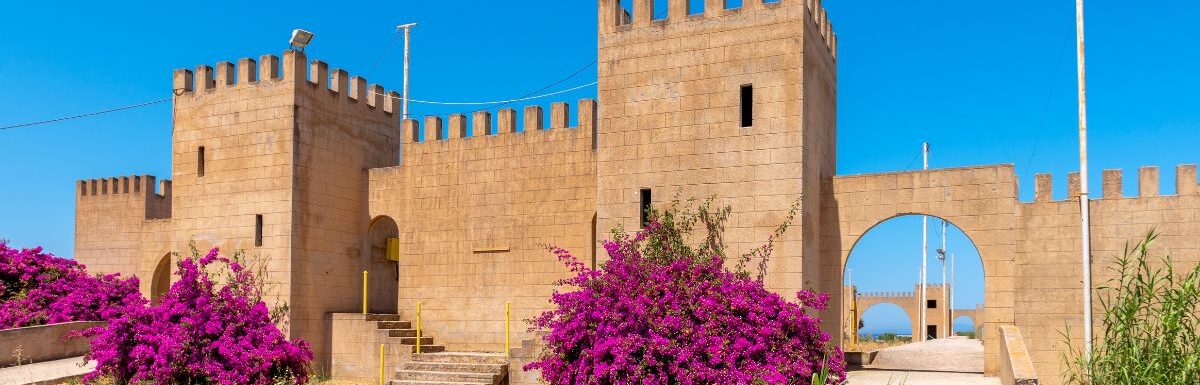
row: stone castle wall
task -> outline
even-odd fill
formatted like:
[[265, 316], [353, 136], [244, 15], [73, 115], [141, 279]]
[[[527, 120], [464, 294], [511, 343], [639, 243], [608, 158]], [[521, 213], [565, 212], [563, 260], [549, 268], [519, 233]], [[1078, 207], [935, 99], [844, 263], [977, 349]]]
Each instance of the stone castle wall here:
[[501, 110], [494, 128], [487, 113], [476, 113], [472, 130], [475, 135], [467, 136], [466, 115], [450, 116], [448, 127], [442, 127], [440, 118], [427, 118], [422, 142], [417, 121], [406, 122], [403, 166], [370, 170], [371, 217], [389, 216], [399, 225], [400, 251], [399, 309], [411, 320], [418, 301], [422, 303], [422, 323], [437, 342], [457, 349], [498, 351], [504, 348], [505, 302], [511, 302], [513, 342], [527, 337], [525, 321], [547, 307], [557, 279], [566, 278], [568, 271], [544, 245], [565, 247], [588, 264], [594, 259], [595, 155], [596, 103], [587, 99], [579, 103], [578, 127], [567, 127], [568, 104], [554, 104], [550, 126], [544, 126], [541, 111], [536, 106], [526, 110], [524, 130], [516, 133], [515, 110]]

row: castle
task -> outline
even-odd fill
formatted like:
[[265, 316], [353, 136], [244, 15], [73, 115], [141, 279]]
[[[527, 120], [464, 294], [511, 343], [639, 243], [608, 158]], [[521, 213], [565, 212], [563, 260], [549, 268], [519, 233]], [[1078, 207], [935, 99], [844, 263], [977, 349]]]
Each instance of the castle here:
[[[616, 0], [599, 0], [599, 99], [552, 105], [548, 116], [540, 107], [408, 120], [399, 114], [399, 95], [296, 51], [175, 71], [171, 182], [136, 176], [78, 181], [76, 199], [76, 258], [98, 272], [121, 272], [142, 277], [143, 291], [153, 298], [169, 288], [174, 256], [194, 240], [200, 248], [243, 250], [259, 259], [276, 286], [271, 298], [291, 305], [289, 335], [312, 341], [319, 364], [331, 364], [331, 314], [361, 311], [363, 271], [368, 271], [370, 312], [412, 314], [420, 302], [426, 331], [452, 350], [502, 350], [505, 339], [505, 303], [511, 303], [513, 320], [527, 319], [546, 307], [557, 280], [568, 272], [541, 245], [556, 244], [598, 263], [597, 245], [609, 228], [639, 228], [644, 207], [670, 201], [678, 190], [691, 197], [714, 196], [735, 209], [727, 240], [736, 252], [759, 244], [801, 198], [801, 208], [794, 226], [777, 244], [765, 284], [788, 298], [803, 287], [825, 291], [841, 304], [844, 265], [853, 245], [872, 226], [901, 214], [925, 214], [949, 220], [973, 239], [984, 261], [986, 307], [981, 315], [988, 375], [1000, 370], [999, 325], [1017, 325], [1025, 335], [1039, 372], [1058, 371], [1059, 330], [1068, 323], [1078, 339], [1080, 319], [1078, 200], [1052, 201], [1049, 176], [1038, 176], [1036, 202], [1018, 202], [1015, 170], [1009, 165], [850, 176], [836, 175], [837, 38], [820, 0], [745, 0], [740, 8], [728, 9], [721, 0], [709, 0], [703, 9], [689, 9], [687, 0], [670, 0], [666, 19], [653, 18], [654, 0], [634, 0], [632, 12], [623, 11]], [[1180, 166], [1176, 195], [1159, 195], [1156, 167], [1140, 171], [1140, 197], [1122, 197], [1120, 171], [1105, 171], [1103, 199], [1092, 200], [1096, 282], [1103, 282], [1108, 265], [1124, 243], [1155, 226], [1163, 233], [1159, 247], [1187, 265], [1200, 261], [1200, 197], [1195, 166]], [[840, 339], [844, 306], [836, 305], [823, 314], [824, 327]], [[515, 339], [531, 338], [522, 324], [511, 328]]]

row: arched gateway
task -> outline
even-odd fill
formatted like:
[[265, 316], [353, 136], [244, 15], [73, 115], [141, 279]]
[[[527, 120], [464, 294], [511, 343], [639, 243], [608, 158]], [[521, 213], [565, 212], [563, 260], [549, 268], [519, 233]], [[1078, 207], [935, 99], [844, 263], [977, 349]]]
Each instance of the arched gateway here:
[[[1017, 201], [1016, 179], [1011, 166], [989, 166], [928, 171], [833, 177], [824, 184], [822, 255], [823, 270], [837, 273], [824, 280], [824, 291], [839, 297], [845, 267], [851, 250], [861, 237], [877, 224], [902, 215], [928, 215], [942, 218], [957, 225], [974, 243], [982, 259], [984, 270], [984, 298], [987, 305], [981, 318], [985, 350], [985, 373], [994, 374], [999, 370], [997, 326], [1014, 322], [1014, 217]], [[838, 314], [844, 314], [845, 298], [832, 298]], [[842, 323], [842, 317], [830, 315], [824, 320]], [[826, 330], [842, 330], [842, 325], [829, 325]], [[839, 337], [843, 333], [831, 333]]]

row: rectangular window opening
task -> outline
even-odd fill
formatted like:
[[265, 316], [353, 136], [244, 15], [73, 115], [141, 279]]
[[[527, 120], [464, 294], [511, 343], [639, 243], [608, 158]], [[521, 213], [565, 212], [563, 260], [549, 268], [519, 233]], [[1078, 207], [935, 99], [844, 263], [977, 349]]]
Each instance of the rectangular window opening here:
[[668, 18], [669, 12], [669, 0], [654, 0], [654, 14], [651, 20], [663, 20]]
[[751, 84], [741, 85], [740, 100], [740, 107], [741, 127], [745, 128], [753, 126], [753, 85]]
[[927, 308], [932, 309], [936, 309], [937, 307], [937, 300], [927, 300]]
[[[697, 15], [705, 13], [705, 0], [688, 0], [688, 15]], [[713, 1], [720, 1], [718, 0], [710, 0]]]
[[204, 146], [200, 146], [198, 149], [197, 160], [197, 175], [202, 178], [205, 174], [206, 150]]
[[633, 0], [619, 0], [619, 4], [618, 25], [627, 25], [632, 24], [633, 20], [633, 8], [632, 6]]
[[651, 208], [652, 198], [652, 189], [640, 189], [640, 221], [641, 227], [645, 228], [649, 223], [650, 218], [649, 216], [649, 212]]
[[255, 236], [255, 246], [259, 247], [263, 245], [263, 215], [260, 214], [256, 215]]

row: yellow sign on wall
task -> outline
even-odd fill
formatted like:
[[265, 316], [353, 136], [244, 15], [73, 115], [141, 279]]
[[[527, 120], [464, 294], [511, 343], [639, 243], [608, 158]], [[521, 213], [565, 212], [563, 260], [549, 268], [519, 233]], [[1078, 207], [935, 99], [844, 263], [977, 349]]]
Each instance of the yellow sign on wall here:
[[400, 242], [399, 238], [387, 238], [387, 247], [386, 260], [398, 262], [399, 260], [399, 248]]

